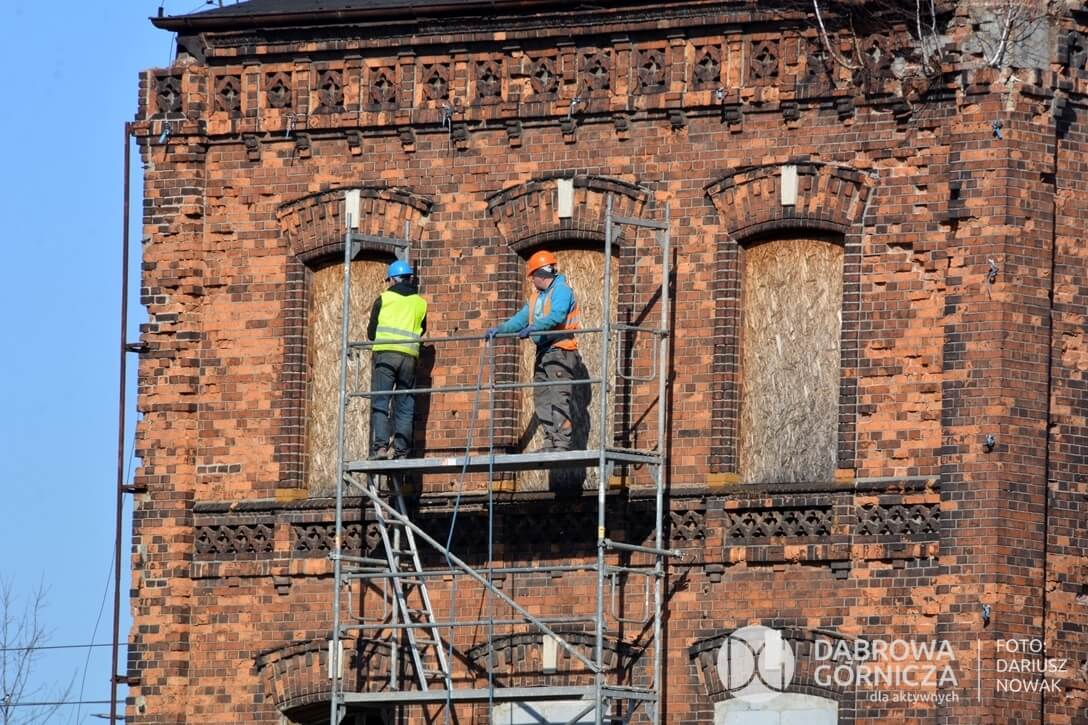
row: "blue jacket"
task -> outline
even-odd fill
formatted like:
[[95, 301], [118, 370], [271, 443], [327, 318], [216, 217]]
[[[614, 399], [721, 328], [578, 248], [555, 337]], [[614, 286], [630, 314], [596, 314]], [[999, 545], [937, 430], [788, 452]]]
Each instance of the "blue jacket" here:
[[[537, 317], [532, 327], [533, 331], [540, 331], [553, 329], [565, 320], [574, 305], [574, 293], [568, 284], [564, 275], [558, 275], [547, 289], [541, 292], [538, 298], [542, 305], [546, 297], [550, 297], [551, 304], [549, 316], [543, 317]], [[498, 333], [510, 333], [519, 331], [528, 324], [530, 317], [528, 303], [512, 317], [498, 326]], [[560, 338], [554, 335], [550, 336], [533, 335], [532, 340], [539, 347], [549, 347]]]

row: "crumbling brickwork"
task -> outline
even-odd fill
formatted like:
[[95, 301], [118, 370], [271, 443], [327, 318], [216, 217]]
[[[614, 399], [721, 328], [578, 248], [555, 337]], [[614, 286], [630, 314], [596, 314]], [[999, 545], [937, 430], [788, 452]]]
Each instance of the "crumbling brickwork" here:
[[[306, 484], [309, 281], [316, 267], [343, 259], [344, 190], [361, 190], [364, 262], [385, 265], [394, 249], [379, 238], [409, 237], [435, 335], [476, 335], [515, 312], [523, 297], [523, 259], [542, 246], [601, 250], [606, 203], [620, 215], [662, 218], [669, 208], [676, 261], [668, 405], [667, 540], [686, 555], [668, 567], [662, 722], [713, 722], [730, 696], [716, 676], [716, 652], [731, 631], [752, 623], [780, 629], [801, 662], [789, 691], [834, 701], [840, 723], [1079, 723], [1088, 718], [1088, 513], [1088, 366], [1085, 220], [1088, 213], [1088, 41], [1076, 15], [1040, 20], [1046, 61], [1034, 67], [991, 67], [965, 37], [965, 9], [949, 6], [943, 63], [917, 88], [898, 71], [918, 46], [909, 26], [893, 23], [850, 37], [829, 8], [830, 42], [807, 11], [687, 0], [575, 9], [563, 3], [401, 15], [395, 7], [353, 22], [226, 13], [160, 20], [180, 34], [177, 62], [142, 74], [135, 131], [145, 167], [142, 301], [148, 310], [139, 380], [138, 485], [134, 522], [128, 723], [322, 722], [327, 717], [333, 503]], [[739, 472], [744, 252], [765, 240], [815, 238], [843, 246], [840, 377], [834, 475], [824, 482], [745, 483]], [[809, 658], [817, 641], [946, 640], [954, 650], [959, 686], [922, 689], [961, 695], [938, 702], [880, 701], [866, 687], [818, 682]], [[595, 500], [519, 490], [516, 478], [504, 477], [495, 517], [494, 550], [497, 565], [584, 564], [596, 556]], [[518, 450], [518, 392], [505, 391], [473, 420], [472, 392], [433, 396], [421, 408], [419, 454], [455, 455], [472, 435], [481, 451], [492, 423], [500, 450]], [[662, 279], [649, 260], [655, 241], [632, 233], [617, 240], [618, 319], [657, 318]], [[564, 654], [556, 675], [541, 671], [541, 636], [527, 627], [505, 627], [496, 641], [495, 676], [510, 684], [584, 684], [589, 676]], [[619, 586], [605, 658], [629, 684], [649, 684], [645, 636], [633, 623], [643, 608], [644, 586], [633, 577]], [[591, 573], [507, 576], [501, 586], [537, 613], [581, 613], [594, 591]], [[1065, 666], [1046, 694], [1001, 689], [1004, 639], [1040, 640]], [[610, 536], [643, 542], [653, 529], [645, 473], [627, 470], [609, 492]], [[483, 478], [471, 476], [453, 545], [470, 564], [488, 558]], [[439, 347], [426, 375], [432, 385], [474, 386], [480, 371], [479, 341]], [[656, 414], [652, 392], [620, 386], [615, 440], [645, 440]], [[445, 541], [456, 476], [424, 477], [418, 521]], [[389, 645], [361, 642], [348, 648], [353, 688], [382, 688], [390, 666]], [[479, 586], [437, 579], [432, 590], [437, 611], [478, 620], [483, 600]], [[468, 629], [456, 635], [458, 684], [487, 685], [484, 632]], [[361, 500], [349, 499], [345, 547], [361, 555], [379, 547]], [[502, 383], [518, 377], [520, 350], [508, 340], [497, 345], [494, 375]], [[488, 722], [485, 704], [458, 707], [460, 722]], [[560, 217], [557, 188], [571, 180], [572, 214]], [[831, 57], [857, 48], [862, 66], [848, 68]], [[632, 370], [646, 374], [648, 348], [634, 347]], [[592, 640], [574, 624], [563, 631], [588, 652]]]

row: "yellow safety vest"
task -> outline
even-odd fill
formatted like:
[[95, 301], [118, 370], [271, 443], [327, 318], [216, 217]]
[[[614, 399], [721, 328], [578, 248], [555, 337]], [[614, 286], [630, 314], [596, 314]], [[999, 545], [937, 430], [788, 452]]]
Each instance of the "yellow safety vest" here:
[[403, 295], [387, 290], [381, 294], [381, 306], [378, 317], [375, 335], [376, 344], [372, 347], [375, 352], [394, 351], [418, 358], [420, 353], [420, 345], [418, 341], [422, 335], [422, 322], [427, 313], [427, 303], [419, 294]]

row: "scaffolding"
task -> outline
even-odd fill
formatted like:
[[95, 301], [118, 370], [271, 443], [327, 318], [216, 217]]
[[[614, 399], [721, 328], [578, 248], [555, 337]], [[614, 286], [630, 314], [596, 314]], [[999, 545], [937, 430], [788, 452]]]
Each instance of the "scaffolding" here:
[[[345, 192], [342, 339], [339, 389], [338, 464], [335, 511], [332, 630], [329, 643], [330, 723], [341, 723], [350, 712], [445, 704], [447, 716], [457, 703], [541, 703], [561, 700], [568, 708], [559, 721], [577, 723], [592, 715], [595, 725], [629, 721], [641, 707], [653, 724], [661, 723], [662, 622], [667, 559], [681, 554], [665, 548], [663, 536], [667, 409], [666, 400], [670, 338], [671, 254], [669, 211], [665, 206], [662, 220], [614, 216], [611, 195], [607, 198], [604, 223], [604, 300], [601, 326], [574, 331], [578, 335], [600, 335], [599, 375], [570, 383], [591, 386], [598, 394], [594, 416], [599, 443], [584, 450], [496, 453], [494, 437], [496, 392], [537, 388], [550, 382], [495, 383], [495, 346], [483, 335], [421, 338], [418, 343], [479, 342], [492, 372], [488, 385], [431, 387], [382, 394], [476, 393], [476, 406], [483, 392], [488, 394], [491, 436], [484, 454], [474, 455], [468, 443], [463, 456], [374, 460], [354, 458], [347, 453], [346, 422], [350, 401], [376, 395], [359, 389], [349, 370], [359, 370], [374, 343], [350, 339], [351, 263], [365, 243], [377, 241], [407, 260], [410, 250], [410, 229], [406, 226], [404, 239], [374, 238], [357, 233], [359, 192]], [[490, 521], [486, 567], [473, 567], [454, 553], [448, 543], [437, 540], [413, 520], [404, 482], [407, 476], [438, 473], [487, 473], [488, 511], [492, 512], [496, 473], [577, 467], [596, 468], [596, 561], [526, 567], [495, 566]], [[644, 576], [647, 596], [652, 582], [653, 601], [643, 622], [653, 633], [641, 652], [654, 651], [648, 688], [612, 680], [603, 653], [609, 615], [605, 607], [605, 589], [610, 576]], [[496, 686], [491, 676], [494, 626], [524, 626], [547, 637], [592, 674], [592, 686]], [[624, 227], [652, 232], [660, 261], [659, 326], [616, 323], [610, 295], [616, 229]], [[595, 597], [584, 615], [551, 616], [530, 611], [496, 584], [496, 576], [536, 573], [562, 574], [572, 572], [595, 573]], [[653, 546], [616, 540], [607, 537], [606, 498], [612, 473], [636, 466], [648, 471], [654, 487]], [[613, 446], [610, 395], [621, 379], [631, 384], [656, 385], [656, 439], [645, 449]], [[510, 618], [459, 619], [451, 596], [449, 616], [441, 617], [435, 610], [427, 584], [438, 576], [451, 582], [467, 577], [479, 585], [490, 603], [500, 602], [514, 613]], [[343, 649], [354, 632], [359, 640], [389, 642], [388, 689], [358, 692], [345, 685]], [[488, 687], [462, 686], [454, 682], [452, 631], [467, 626], [487, 626]], [[351, 556], [344, 553], [345, 498], [360, 495], [377, 526], [384, 557]], [[651, 339], [652, 359], [649, 375], [623, 374], [621, 364], [610, 374], [610, 357], [617, 334], [629, 341], [642, 334]], [[355, 616], [351, 609], [352, 582], [377, 590], [384, 606], [378, 617]], [[593, 656], [586, 654], [558, 630], [572, 621], [592, 626]], [[420, 555], [421, 543], [440, 554], [447, 566], [426, 568]], [[638, 554], [649, 564], [609, 564], [611, 552]]]

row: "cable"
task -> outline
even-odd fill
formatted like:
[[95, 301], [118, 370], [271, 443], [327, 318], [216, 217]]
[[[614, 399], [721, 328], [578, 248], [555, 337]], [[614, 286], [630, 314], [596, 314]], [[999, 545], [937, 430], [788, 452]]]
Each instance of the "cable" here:
[[110, 704], [110, 700], [86, 700], [76, 701], [52, 701], [30, 702], [5, 702], [3, 707], [37, 707], [60, 706], [83, 705], [95, 705]]
[[[91, 643], [88, 647], [83, 668], [79, 694], [79, 700], [83, 699], [87, 674], [92, 653], [106, 603], [111, 591], [111, 582], [114, 571], [114, 562], [111, 554], [106, 581], [100, 606], [92, 632]], [[132, 468], [135, 457], [135, 440], [132, 440], [125, 477], [125, 481], [131, 481]], [[78, 725], [81, 712], [81, 703], [77, 707], [74, 717], [74, 722]], [[110, 672], [111, 679], [117, 676], [117, 672]], [[109, 646], [113, 647], [111, 642]], [[73, 718], [68, 721], [72, 722]]]
[[[89, 667], [90, 659], [101, 620], [108, 596], [111, 590], [111, 583], [113, 572], [113, 562], [111, 557], [102, 598], [100, 603], [100, 607], [95, 622], [91, 638], [91, 645], [88, 646], [84, 664], [79, 693], [79, 700], [82, 701], [84, 694], [86, 680]], [[79, 723], [82, 702], [78, 702], [74, 718], [75, 723]], [[112, 678], [117, 673], [111, 673]]]
[[113, 646], [109, 643], [93, 643], [89, 644], [48, 645], [34, 646], [28, 646], [0, 648], [0, 652], [14, 652], [29, 651], [52, 650], [82, 649], [94, 647], [108, 647]]
[[[475, 427], [474, 423], [478, 418], [479, 404], [483, 386], [486, 353], [493, 345], [493, 341], [487, 341], [481, 349], [480, 358], [477, 366], [478, 372], [470, 421], [465, 447], [465, 453], [460, 473], [457, 494], [455, 498], [445, 550], [444, 554], [449, 568], [455, 568], [449, 554], [452, 543], [463, 492]], [[449, 680], [451, 673], [447, 672], [445, 724], [450, 725], [450, 714], [452, 710], [452, 691]], [[455, 611], [451, 611], [451, 621], [447, 662], [447, 669], [453, 660], [454, 652], [453, 642]], [[450, 601], [452, 609], [456, 607], [457, 577], [453, 577], [451, 583]]]
[[[488, 477], [488, 586], [494, 588], [493, 574], [494, 564], [493, 552], [494, 530], [494, 470], [495, 448], [495, 378], [494, 345], [487, 345], [490, 351], [489, 360], [489, 440]], [[488, 640], [487, 656], [488, 660], [488, 723], [491, 725], [494, 711], [494, 675], [493, 670], [494, 654], [493, 650], [494, 630], [494, 596], [487, 596]], [[511, 587], [513, 590], [513, 576], [511, 576]]]

